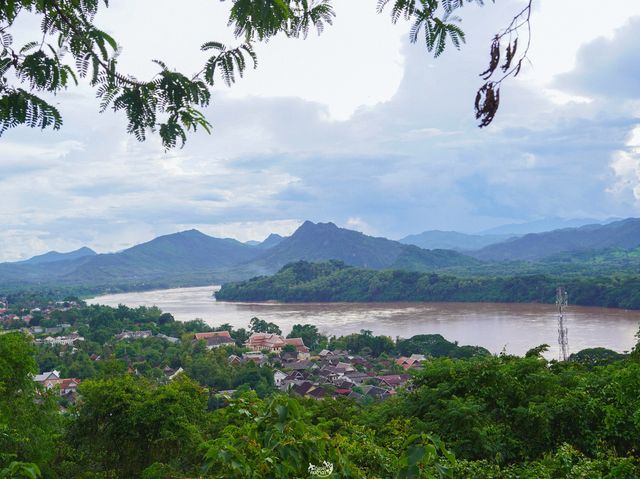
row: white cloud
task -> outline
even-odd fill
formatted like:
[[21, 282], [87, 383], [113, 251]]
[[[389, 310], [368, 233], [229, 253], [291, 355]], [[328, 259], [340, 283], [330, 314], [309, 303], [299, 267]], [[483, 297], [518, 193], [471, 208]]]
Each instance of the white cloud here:
[[[534, 15], [533, 64], [521, 78], [504, 83], [501, 109], [493, 126], [478, 130], [471, 103], [487, 60], [489, 39], [522, 4], [519, 0], [489, 4], [484, 8], [465, 7], [463, 24], [470, 42], [459, 52], [451, 49], [435, 61], [422, 45], [406, 44], [406, 24], [391, 28], [388, 16], [375, 16], [375, 1], [339, 2], [339, 23], [322, 38], [303, 41], [275, 40], [260, 48], [261, 66], [233, 89], [217, 92], [208, 113], [214, 127], [212, 137], [201, 133], [191, 137], [184, 149], [165, 153], [155, 138], [141, 145], [125, 133], [124, 118], [108, 112], [99, 116], [95, 100], [84, 89], [59, 95], [66, 124], [60, 132], [13, 129], [0, 140], [0, 219], [6, 227], [0, 234], [0, 260], [23, 258], [50, 249], [73, 249], [85, 244], [99, 251], [114, 251], [162, 234], [195, 227], [211, 235], [261, 240], [271, 231], [289, 235], [303, 219], [333, 222], [370, 233], [396, 237], [426, 229], [480, 230], [501, 223], [558, 215], [623, 216], [637, 212], [633, 191], [639, 184], [637, 150], [628, 134], [637, 122], [637, 103], [592, 94], [587, 102], [554, 77], [577, 59], [580, 45], [606, 34], [615, 43], [614, 30], [622, 24], [622, 14], [600, 14], [593, 0], [585, 0], [586, 22], [565, 22], [566, 4], [577, 8], [581, 2], [543, 0]], [[145, 76], [150, 73], [146, 59], [160, 56], [179, 68], [194, 69], [203, 58], [193, 53], [201, 42], [225, 34], [224, 3], [197, 0], [188, 11], [167, 0], [114, 3], [110, 13], [100, 17], [126, 47], [121, 60], [123, 67]], [[144, 10], [152, 6], [161, 25], [137, 21]], [[637, 6], [618, 1], [611, 7], [632, 15]], [[549, 41], [552, 32], [568, 28], [566, 42]], [[185, 17], [194, 8], [203, 15]]]

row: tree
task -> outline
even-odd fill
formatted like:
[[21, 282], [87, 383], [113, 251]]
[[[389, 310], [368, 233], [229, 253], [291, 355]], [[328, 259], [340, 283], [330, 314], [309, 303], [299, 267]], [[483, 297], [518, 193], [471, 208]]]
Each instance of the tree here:
[[168, 463], [177, 468], [188, 468], [199, 461], [198, 449], [204, 440], [203, 433], [207, 420], [207, 395], [203, 389], [184, 375], [180, 375], [168, 384], [159, 386], [130, 376], [94, 381], [86, 381], [81, 385], [82, 403], [79, 408], [77, 418], [69, 427], [67, 439], [76, 452], [66, 459], [69, 464], [76, 463], [76, 475], [69, 471], [69, 477], [78, 477], [77, 471], [89, 470], [106, 475], [101, 477], [140, 477], [143, 470], [155, 463]]
[[256, 317], [253, 317], [250, 321], [250, 331], [253, 333], [265, 333], [281, 335], [282, 331], [275, 323], [267, 322]]
[[304, 344], [312, 350], [318, 349], [317, 348], [321, 339], [321, 335], [318, 331], [318, 329], [315, 325], [307, 324], [303, 325], [299, 324], [295, 324], [287, 338], [302, 338]]
[[[253, 45], [281, 34], [290, 37], [307, 37], [310, 29], [315, 28], [319, 35], [335, 16], [331, 0], [234, 0], [230, 13], [229, 23], [240, 43], [231, 47], [216, 41], [205, 42], [200, 50], [212, 53], [199, 72], [189, 75], [172, 70], [167, 64], [159, 60], [153, 60], [159, 69], [153, 79], [141, 80], [119, 70], [117, 56], [121, 47], [114, 38], [93, 23], [99, 9], [108, 7], [108, 0], [65, 0], [55, 1], [10, 0], [0, 3], [0, 136], [8, 129], [21, 125], [33, 127], [59, 129], [63, 122], [60, 112], [43, 94], [55, 94], [78, 82], [80, 78], [86, 78], [100, 100], [100, 110], [123, 111], [128, 120], [127, 131], [143, 142], [150, 132], [159, 134], [165, 149], [185, 144], [188, 132], [200, 128], [210, 133], [211, 125], [200, 110], [210, 103], [212, 89], [221, 82], [231, 86], [249, 65], [258, 66]], [[415, 43], [422, 35], [428, 51], [437, 57], [443, 52], [448, 41], [457, 49], [465, 40], [465, 34], [458, 25], [460, 18], [454, 14], [467, 3], [485, 4], [483, 0], [378, 0], [378, 12], [382, 12], [390, 5], [392, 23], [402, 19], [411, 22], [410, 40]], [[531, 0], [505, 30], [495, 36], [491, 46], [491, 63], [482, 76], [487, 82], [479, 89], [475, 104], [476, 114], [482, 127], [491, 123], [499, 105], [499, 88], [505, 77], [518, 75], [527, 53], [530, 34], [522, 54], [518, 48], [518, 32], [523, 28], [528, 30], [531, 7]], [[17, 19], [30, 13], [42, 18], [40, 37], [22, 45], [15, 45], [11, 33]], [[504, 62], [500, 65], [502, 42], [507, 42]], [[502, 71], [502, 78], [493, 81], [492, 76], [495, 71]]]
[[22, 333], [0, 334], [0, 473], [0, 477], [23, 477], [29, 466], [22, 467], [22, 461], [32, 462], [41, 467], [50, 459], [59, 435], [60, 421], [52, 391], [43, 391], [33, 379], [33, 375], [37, 373], [34, 344]]

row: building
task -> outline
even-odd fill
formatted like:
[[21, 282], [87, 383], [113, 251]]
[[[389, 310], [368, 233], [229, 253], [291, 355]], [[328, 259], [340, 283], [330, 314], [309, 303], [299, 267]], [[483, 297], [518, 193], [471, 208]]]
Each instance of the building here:
[[142, 331], [124, 331], [114, 337], [116, 340], [135, 339], [144, 339], [152, 336], [152, 331], [146, 330]]
[[298, 355], [298, 359], [309, 359], [309, 348], [305, 346], [302, 338], [284, 338], [283, 336], [269, 333], [255, 333], [245, 342], [245, 346], [254, 351], [260, 351], [267, 350], [270, 352], [280, 353], [285, 346], [288, 345], [294, 346]]
[[195, 333], [193, 339], [194, 341], [198, 341], [202, 340], [206, 342], [208, 349], [212, 349], [224, 346], [234, 345], [235, 341], [230, 335], [229, 331], [215, 331], [213, 332]]

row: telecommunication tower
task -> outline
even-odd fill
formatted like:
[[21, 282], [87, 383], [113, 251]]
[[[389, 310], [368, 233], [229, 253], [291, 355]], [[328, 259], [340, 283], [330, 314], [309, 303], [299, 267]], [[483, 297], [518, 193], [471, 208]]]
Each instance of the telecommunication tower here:
[[556, 303], [558, 311], [558, 343], [560, 348], [559, 359], [562, 361], [567, 361], [569, 351], [568, 340], [568, 330], [564, 323], [564, 310], [568, 303], [568, 295], [563, 287], [558, 287], [556, 293]]

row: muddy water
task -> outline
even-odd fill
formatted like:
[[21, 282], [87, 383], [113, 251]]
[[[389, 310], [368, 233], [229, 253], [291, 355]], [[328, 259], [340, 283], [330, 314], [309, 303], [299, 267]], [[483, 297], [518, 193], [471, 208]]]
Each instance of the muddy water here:
[[[475, 303], [311, 303], [297, 304], [216, 302], [211, 293], [219, 287], [211, 286], [116, 294], [94, 298], [88, 302], [114, 306], [121, 304], [133, 307], [142, 305], [149, 306], [155, 305], [182, 321], [200, 318], [212, 325], [228, 323], [236, 327], [246, 327], [253, 316], [278, 324], [285, 333], [296, 323], [313, 323], [325, 334], [342, 335], [366, 329], [376, 334], [405, 337], [420, 334], [438, 333], [450, 340], [465, 344], [481, 345], [496, 354], [503, 350], [515, 354], [524, 354], [529, 348], [544, 343], [552, 345], [549, 357], [557, 357], [557, 321], [554, 306], [533, 304]], [[569, 334], [570, 351], [574, 352], [589, 347], [601, 346], [622, 352], [631, 349], [635, 343], [634, 335], [640, 324], [640, 311], [570, 306], [565, 316]]]

